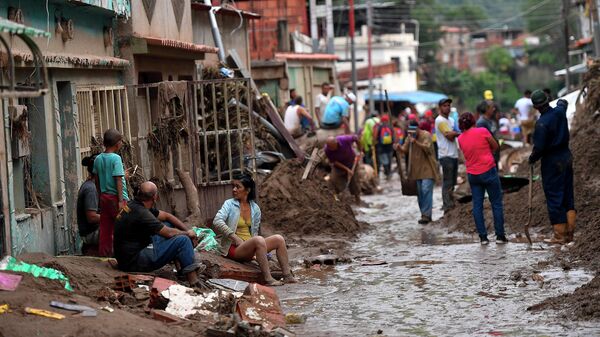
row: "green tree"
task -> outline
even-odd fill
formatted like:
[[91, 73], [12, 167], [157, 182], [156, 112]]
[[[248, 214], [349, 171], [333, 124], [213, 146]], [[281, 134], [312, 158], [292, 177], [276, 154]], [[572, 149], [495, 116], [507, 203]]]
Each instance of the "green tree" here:
[[448, 6], [444, 13], [444, 17], [446, 24], [451, 25], [465, 27], [469, 28], [472, 31], [482, 28], [482, 23], [484, 23], [488, 17], [486, 13], [481, 6], [477, 5], [469, 4], [462, 4], [458, 6]]
[[514, 61], [512, 57], [508, 51], [504, 48], [500, 46], [494, 46], [484, 53], [484, 60], [489, 72], [498, 73], [509, 73], [513, 69], [514, 65]]

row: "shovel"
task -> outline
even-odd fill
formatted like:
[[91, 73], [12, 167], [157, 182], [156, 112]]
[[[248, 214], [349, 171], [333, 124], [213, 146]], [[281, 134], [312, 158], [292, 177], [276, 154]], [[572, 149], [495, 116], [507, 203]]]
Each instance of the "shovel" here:
[[[359, 161], [361, 157], [360, 155], [358, 156], [356, 156], [351, 170], [354, 176], [355, 173], [355, 170]], [[352, 179], [352, 176], [348, 175], [347, 181], [346, 181], [344, 189], [341, 191], [343, 191], [348, 188], [349, 185]], [[334, 192], [334, 197], [335, 201], [340, 201], [340, 200], [337, 194], [335, 193]]]
[[528, 240], [530, 246], [531, 244], [532, 246], [532, 241], [529, 232], [529, 227], [531, 223], [532, 217], [532, 211], [533, 207], [532, 203], [533, 191], [533, 176], [534, 166], [530, 164], [529, 176], [528, 197], [528, 220], [526, 224], [524, 226], [524, 232]]

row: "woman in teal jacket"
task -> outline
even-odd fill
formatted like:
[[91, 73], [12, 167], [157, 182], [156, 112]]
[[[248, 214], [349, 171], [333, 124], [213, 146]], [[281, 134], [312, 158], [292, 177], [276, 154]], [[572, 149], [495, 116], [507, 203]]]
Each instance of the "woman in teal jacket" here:
[[285, 283], [297, 283], [291, 272], [285, 239], [280, 235], [275, 235], [265, 238], [259, 235], [261, 216], [260, 208], [254, 200], [256, 196], [255, 191], [255, 182], [248, 176], [243, 176], [242, 178], [233, 182], [233, 198], [226, 200], [214, 218], [213, 227], [217, 234], [217, 239], [221, 242], [220, 251], [222, 255], [237, 261], [246, 262], [255, 258], [261, 269], [266, 284], [273, 286], [278, 286], [284, 283], [274, 279], [271, 274], [266, 254], [274, 249], [283, 273]]

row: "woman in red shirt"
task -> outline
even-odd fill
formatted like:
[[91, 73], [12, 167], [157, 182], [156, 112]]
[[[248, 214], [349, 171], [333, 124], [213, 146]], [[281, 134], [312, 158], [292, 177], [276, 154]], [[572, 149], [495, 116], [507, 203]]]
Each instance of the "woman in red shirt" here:
[[483, 211], [483, 204], [485, 192], [487, 191], [492, 207], [496, 239], [496, 243], [503, 244], [508, 242], [505, 235], [504, 224], [502, 190], [495, 161], [492, 153], [497, 150], [499, 146], [487, 129], [483, 128], [474, 127], [476, 122], [474, 117], [471, 113], [467, 112], [459, 117], [459, 127], [463, 133], [458, 138], [459, 145], [464, 155], [469, 184], [470, 184], [472, 193], [473, 215], [477, 230], [479, 234], [482, 246], [489, 244]]

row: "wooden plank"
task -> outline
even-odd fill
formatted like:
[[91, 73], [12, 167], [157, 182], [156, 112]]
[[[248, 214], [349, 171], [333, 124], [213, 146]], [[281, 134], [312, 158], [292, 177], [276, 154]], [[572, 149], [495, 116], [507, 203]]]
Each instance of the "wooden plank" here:
[[125, 124], [125, 130], [126, 136], [129, 142], [131, 143], [132, 138], [131, 133], [131, 128], [130, 124], [131, 124], [129, 111], [127, 90], [124, 87], [123, 92], [123, 96], [124, 112]]
[[318, 151], [318, 147], [314, 147], [312, 152], [311, 155], [310, 159], [305, 169], [301, 180], [303, 180], [307, 179], [308, 176], [317, 157]]
[[261, 108], [266, 111], [273, 125], [285, 139], [290, 147], [293, 151], [298, 159], [303, 160], [305, 159], [305, 153], [300, 148], [292, 136], [286, 128], [276, 108], [268, 96], [263, 96], [257, 101], [261, 104]]

